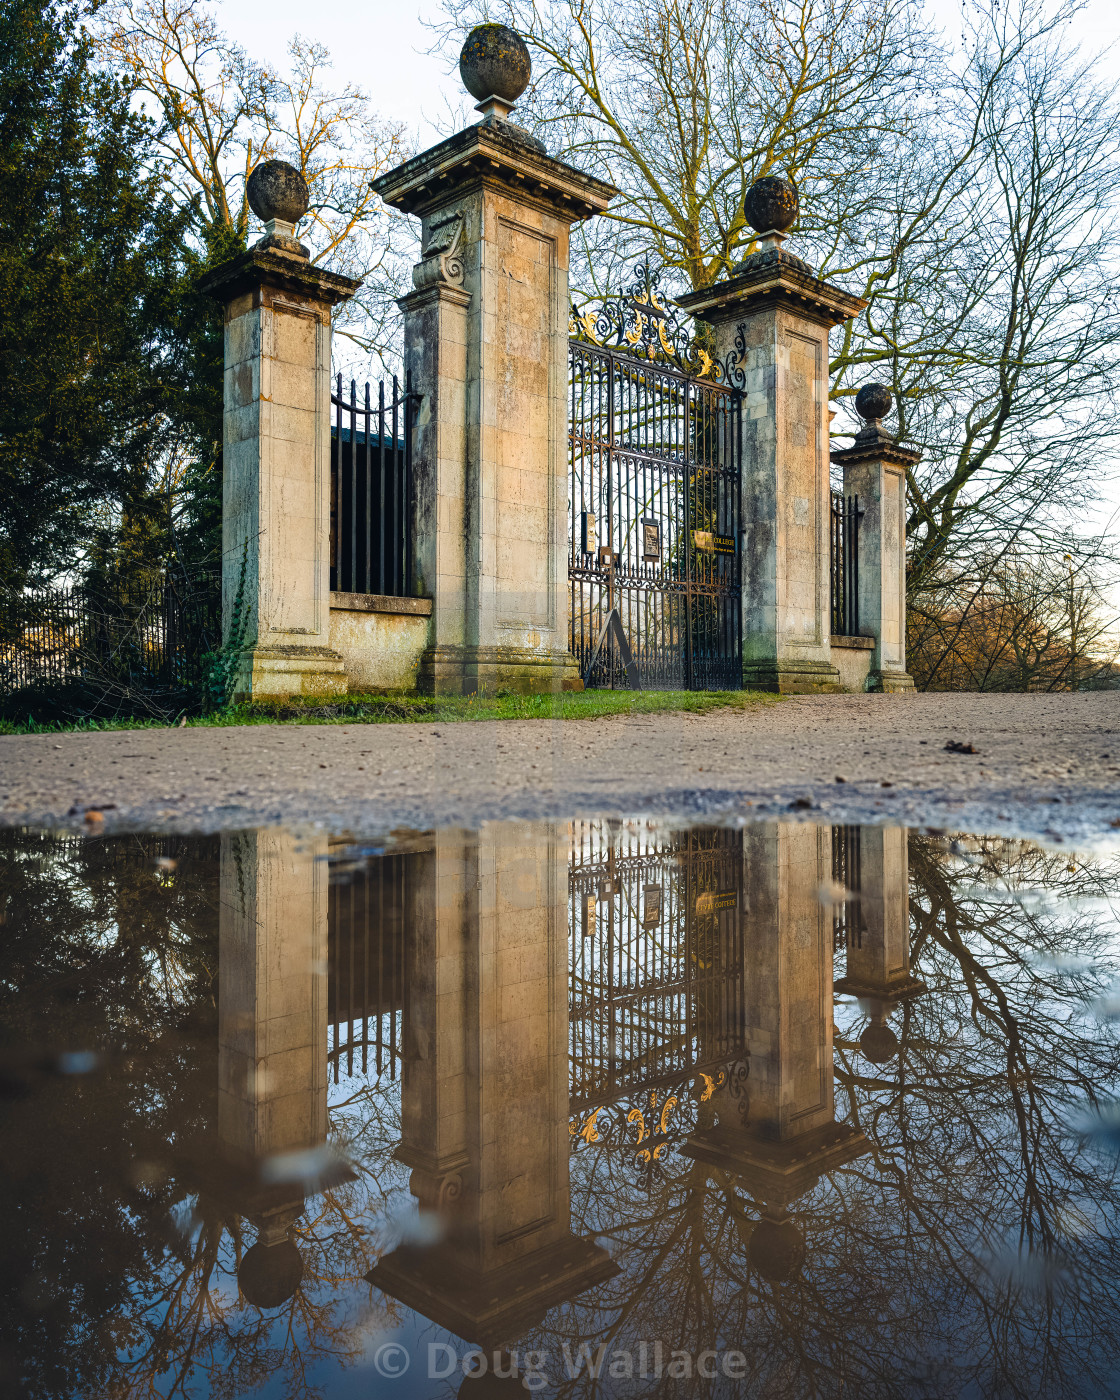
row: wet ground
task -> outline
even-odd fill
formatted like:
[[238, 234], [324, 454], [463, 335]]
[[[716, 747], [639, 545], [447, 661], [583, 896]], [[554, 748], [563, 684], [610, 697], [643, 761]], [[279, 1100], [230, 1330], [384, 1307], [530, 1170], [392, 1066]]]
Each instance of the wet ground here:
[[0, 1250], [0, 1393], [51, 1396], [453, 1397], [457, 1396], [1098, 1397], [1120, 1390], [1120, 1251], [1117, 1246], [1120, 1038], [1120, 844], [967, 835], [955, 827], [843, 824], [801, 808], [796, 821], [710, 825], [644, 817], [496, 823], [363, 840], [280, 826], [192, 836], [14, 827], [0, 833], [1, 1175], [6, 1211]]
[[79, 827], [89, 806], [102, 812], [105, 828], [207, 830], [258, 824], [320, 822], [328, 829], [373, 835], [401, 826], [418, 828], [501, 819], [647, 813], [696, 819], [813, 810], [821, 820], [929, 823], [1074, 839], [1096, 836], [1120, 821], [1120, 692], [1067, 695], [796, 696], [778, 704], [699, 715], [665, 714], [563, 722], [282, 725], [0, 737], [0, 824], [68, 822]]

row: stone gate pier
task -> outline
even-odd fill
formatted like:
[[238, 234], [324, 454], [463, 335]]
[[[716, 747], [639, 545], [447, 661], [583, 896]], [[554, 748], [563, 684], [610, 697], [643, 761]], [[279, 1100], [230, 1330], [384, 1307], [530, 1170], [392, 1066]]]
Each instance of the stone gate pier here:
[[347, 678], [342, 656], [329, 646], [329, 517], [331, 309], [356, 291], [358, 282], [312, 265], [307, 249], [295, 237], [295, 225], [308, 209], [308, 188], [297, 170], [281, 161], [259, 164], [249, 179], [249, 201], [266, 226], [265, 236], [241, 255], [215, 269], [203, 285], [225, 304], [222, 553], [223, 637], [242, 646], [234, 697], [252, 699], [289, 695], [346, 693]]
[[841, 678], [832, 656], [830, 616], [829, 330], [857, 315], [867, 303], [814, 276], [807, 263], [781, 246], [798, 212], [796, 192], [786, 180], [767, 176], [750, 187], [745, 213], [762, 236], [759, 248], [736, 267], [731, 277], [680, 298], [680, 305], [713, 328], [716, 353], [742, 391], [742, 572], [743, 683], [746, 687], [788, 693], [841, 690]]
[[406, 370], [422, 394], [414, 446], [414, 523], [418, 589], [434, 599], [430, 635], [419, 665], [420, 690], [456, 694], [569, 689], [580, 682], [568, 645], [567, 570], [567, 423], [568, 249], [571, 224], [606, 209], [615, 188], [548, 155], [540, 143], [507, 119], [530, 76], [528, 53], [516, 35], [503, 31], [515, 43], [501, 52], [468, 39], [460, 69], [469, 91], [481, 100], [482, 120], [379, 178], [374, 186], [386, 203], [422, 219], [422, 259], [413, 270], [414, 291], [403, 299]]
[[864, 631], [873, 641], [867, 689], [889, 692], [913, 691], [914, 683], [906, 670], [906, 472], [920, 460], [920, 453], [900, 446], [881, 423], [891, 407], [891, 394], [884, 386], [871, 384], [861, 389], [856, 400], [857, 409], [866, 421], [851, 447], [833, 451], [830, 459], [844, 469], [844, 495], [857, 497], [863, 512], [859, 530], [858, 609]]

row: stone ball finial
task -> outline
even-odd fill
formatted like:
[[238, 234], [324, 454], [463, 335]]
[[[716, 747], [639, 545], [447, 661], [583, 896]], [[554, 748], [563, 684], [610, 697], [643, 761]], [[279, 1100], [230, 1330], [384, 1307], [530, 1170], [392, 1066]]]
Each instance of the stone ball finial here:
[[524, 92], [531, 78], [531, 61], [528, 49], [520, 35], [505, 25], [494, 23], [485, 23], [475, 27], [466, 38], [460, 56], [460, 75], [467, 90], [479, 103], [496, 96], [505, 104], [513, 104]]
[[306, 214], [309, 204], [309, 192], [307, 184], [300, 172], [289, 163], [279, 160], [268, 160], [257, 165], [249, 176], [247, 194], [251, 210], [265, 223], [278, 220], [294, 225]]
[[756, 180], [749, 188], [744, 199], [744, 214], [749, 224], [758, 234], [773, 231], [783, 233], [795, 222], [799, 214], [799, 199], [797, 189], [791, 181], [779, 176], [767, 175]]
[[880, 420], [890, 412], [893, 404], [893, 397], [889, 388], [885, 385], [877, 383], [868, 383], [859, 390], [855, 403], [857, 413], [865, 420], [874, 421]]

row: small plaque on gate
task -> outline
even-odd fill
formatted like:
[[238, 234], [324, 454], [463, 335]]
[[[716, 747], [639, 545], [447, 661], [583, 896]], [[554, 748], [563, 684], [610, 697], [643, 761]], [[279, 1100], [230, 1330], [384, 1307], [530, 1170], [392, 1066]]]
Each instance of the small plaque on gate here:
[[734, 554], [736, 549], [734, 536], [721, 535], [710, 531], [694, 530], [692, 534], [694, 548], [700, 551], [725, 554]]
[[584, 554], [594, 554], [597, 549], [596, 526], [596, 517], [593, 511], [583, 511], [582, 515], [581, 528], [581, 549]]
[[696, 902], [696, 913], [703, 914], [725, 910], [732, 910], [738, 908], [738, 890], [732, 889], [724, 891], [712, 892], [705, 892], [699, 895]]
[[642, 556], [644, 561], [656, 561], [661, 559], [661, 534], [660, 523], [654, 520], [642, 519]]

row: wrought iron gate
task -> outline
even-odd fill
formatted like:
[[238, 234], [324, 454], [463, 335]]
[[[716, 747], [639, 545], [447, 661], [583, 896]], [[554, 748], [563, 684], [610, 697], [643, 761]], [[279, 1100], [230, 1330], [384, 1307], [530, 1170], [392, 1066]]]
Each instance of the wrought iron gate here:
[[573, 319], [569, 351], [569, 517], [570, 645], [588, 687], [731, 689], [741, 687], [740, 569], [739, 394], [668, 309], [647, 266], [642, 265], [620, 299]]

